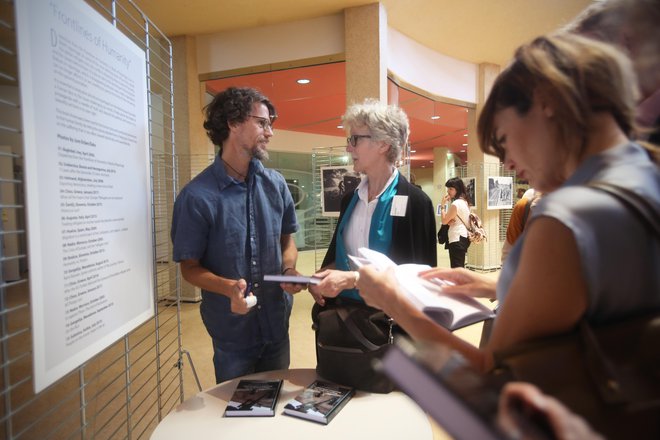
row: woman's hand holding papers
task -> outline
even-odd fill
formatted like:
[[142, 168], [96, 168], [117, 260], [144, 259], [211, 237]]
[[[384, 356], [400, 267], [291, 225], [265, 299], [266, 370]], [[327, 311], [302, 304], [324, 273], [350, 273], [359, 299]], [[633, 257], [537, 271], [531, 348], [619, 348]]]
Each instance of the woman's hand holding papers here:
[[[462, 294], [467, 296], [492, 299], [496, 299], [496, 281], [484, 275], [478, 274], [464, 268], [456, 268], [452, 269], [442, 268], [435, 268], [430, 270], [424, 271], [419, 274], [422, 278], [438, 284], [442, 284], [443, 293], [450, 294]], [[437, 282], [444, 280], [452, 283], [443, 283]], [[434, 278], [439, 279], [434, 281]]]

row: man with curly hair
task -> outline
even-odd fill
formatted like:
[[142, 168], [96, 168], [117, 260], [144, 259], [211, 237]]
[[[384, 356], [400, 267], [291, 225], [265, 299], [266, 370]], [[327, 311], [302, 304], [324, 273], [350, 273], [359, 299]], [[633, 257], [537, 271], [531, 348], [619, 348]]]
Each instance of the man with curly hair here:
[[178, 195], [174, 207], [171, 233], [174, 260], [179, 262], [183, 279], [202, 289], [201, 317], [212, 339], [214, 351], [213, 359], [217, 383], [250, 373], [288, 368], [290, 359], [288, 328], [293, 301], [291, 294], [300, 292], [302, 285], [262, 283], [264, 274], [283, 273], [296, 276], [297, 249], [293, 237], [298, 228], [293, 199], [282, 175], [274, 170], [265, 168], [261, 161], [268, 158], [267, 145], [273, 134], [272, 126], [276, 118], [275, 108], [267, 98], [255, 89], [231, 87], [217, 95], [205, 109], [206, 118], [204, 125], [210, 140], [221, 149], [213, 163], [188, 183]]

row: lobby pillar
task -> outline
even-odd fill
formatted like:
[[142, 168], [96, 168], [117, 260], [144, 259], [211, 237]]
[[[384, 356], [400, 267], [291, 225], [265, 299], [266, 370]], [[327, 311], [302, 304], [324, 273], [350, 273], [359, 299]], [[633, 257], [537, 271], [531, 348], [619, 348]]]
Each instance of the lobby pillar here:
[[487, 199], [488, 195], [487, 176], [499, 175], [500, 162], [497, 157], [483, 153], [480, 148], [477, 137], [477, 120], [494, 82], [501, 70], [499, 65], [487, 63], [483, 63], [478, 66], [476, 109], [468, 109], [468, 147], [467, 152], [468, 174], [476, 176], [476, 185], [475, 196], [478, 207], [477, 212], [486, 228], [488, 235], [488, 241], [482, 244], [470, 246], [468, 253], [468, 264], [477, 268], [489, 269], [499, 267], [501, 263], [501, 244], [499, 240], [500, 216], [500, 210], [487, 210]]
[[387, 16], [384, 6], [379, 3], [373, 3], [368, 5], [344, 9], [345, 32], [346, 82], [346, 106], [361, 102], [366, 98], [373, 98], [387, 103]]
[[[440, 202], [446, 191], [445, 184], [449, 177], [450, 171], [454, 166], [454, 161], [448, 148], [438, 147], [433, 149], [434, 160], [433, 163], [433, 186], [434, 190], [431, 198], [435, 209]], [[439, 229], [440, 223], [440, 219], [436, 215], [436, 223]]]

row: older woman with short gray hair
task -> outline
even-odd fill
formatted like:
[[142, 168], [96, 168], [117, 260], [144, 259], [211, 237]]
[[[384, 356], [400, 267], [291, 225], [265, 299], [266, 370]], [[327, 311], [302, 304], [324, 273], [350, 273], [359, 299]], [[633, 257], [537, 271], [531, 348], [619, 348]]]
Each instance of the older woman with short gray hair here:
[[348, 108], [342, 120], [348, 135], [346, 149], [353, 159], [354, 171], [361, 173], [362, 179], [355, 191], [345, 194], [341, 202], [340, 215], [337, 227], [320, 270], [315, 276], [323, 279], [320, 284], [309, 288], [319, 306], [325, 305], [327, 298], [341, 297], [358, 301], [363, 301], [355, 287], [357, 272], [349, 270], [348, 255], [356, 255], [359, 247], [366, 247], [387, 254], [396, 264], [415, 263], [435, 266], [437, 261], [435, 216], [431, 200], [422, 190], [409, 183], [396, 167], [402, 151], [408, 142], [409, 130], [408, 118], [404, 111], [395, 105], [388, 105], [369, 98], [362, 103], [353, 105]]

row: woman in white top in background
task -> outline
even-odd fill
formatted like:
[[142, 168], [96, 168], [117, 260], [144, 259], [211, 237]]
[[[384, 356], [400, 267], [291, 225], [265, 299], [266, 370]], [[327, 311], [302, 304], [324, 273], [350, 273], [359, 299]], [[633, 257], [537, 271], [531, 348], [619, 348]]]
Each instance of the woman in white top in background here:
[[[447, 189], [447, 194], [442, 198], [441, 213], [441, 218], [442, 224], [449, 224], [448, 236], [448, 240], [444, 247], [449, 251], [450, 262], [451, 268], [460, 267], [465, 267], [465, 257], [470, 243], [468, 239], [468, 233], [466, 225], [469, 221], [470, 208], [467, 199], [467, 193], [462, 179], [455, 177], [448, 180], [445, 185]], [[444, 207], [451, 202], [449, 208]]]

